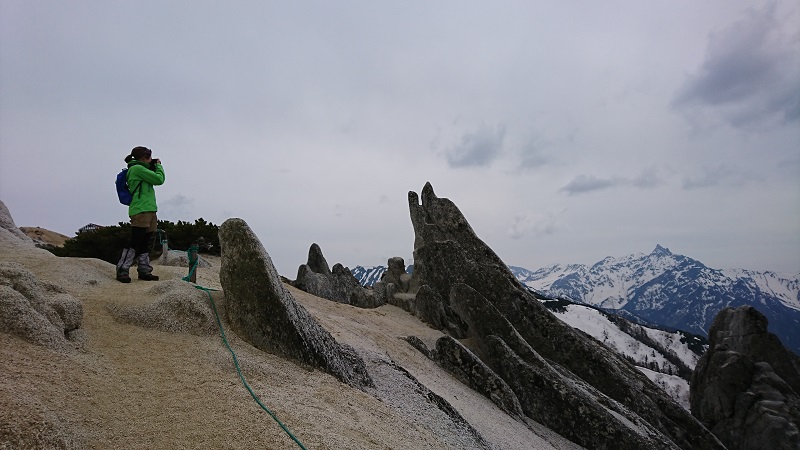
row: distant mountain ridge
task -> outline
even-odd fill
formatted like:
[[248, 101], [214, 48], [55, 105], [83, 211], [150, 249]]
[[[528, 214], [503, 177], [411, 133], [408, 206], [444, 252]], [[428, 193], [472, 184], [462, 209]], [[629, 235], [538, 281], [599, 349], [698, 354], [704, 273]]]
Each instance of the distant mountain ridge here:
[[[726, 306], [752, 305], [768, 317], [770, 331], [778, 336], [787, 348], [800, 355], [800, 274], [787, 275], [768, 271], [757, 271], [741, 269], [713, 269], [690, 257], [673, 253], [667, 248], [658, 244], [650, 254], [641, 253], [619, 257], [607, 257], [591, 266], [582, 264], [554, 265], [532, 271], [518, 266], [510, 266], [511, 271], [521, 283], [545, 297], [566, 299], [576, 303], [584, 303], [642, 324], [676, 330], [682, 330], [705, 337], [715, 315]], [[382, 266], [357, 266], [352, 272], [362, 285], [369, 286], [379, 280], [386, 268]]]
[[740, 269], [721, 270], [709, 268], [697, 260], [670, 252], [668, 248], [658, 245], [650, 254], [635, 254], [617, 258], [607, 257], [591, 266], [579, 264], [555, 265], [532, 271], [519, 267], [510, 267], [515, 276], [525, 285], [547, 297], [566, 299], [595, 306], [612, 313], [673, 329], [678, 329], [705, 336], [715, 315], [726, 306], [752, 305], [768, 317], [770, 331], [778, 336], [786, 346], [800, 355], [800, 275], [784, 275], [769, 271], [762, 272]]

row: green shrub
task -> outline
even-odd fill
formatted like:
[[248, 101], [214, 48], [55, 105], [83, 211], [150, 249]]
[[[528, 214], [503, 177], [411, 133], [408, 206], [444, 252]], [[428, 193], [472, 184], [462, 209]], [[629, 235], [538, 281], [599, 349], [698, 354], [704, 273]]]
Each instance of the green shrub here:
[[200, 253], [205, 253], [220, 256], [220, 249], [218, 233], [219, 227], [201, 218], [196, 220], [193, 224], [189, 222], [179, 221], [176, 224], [168, 221], [158, 221], [158, 228], [166, 233], [169, 249], [188, 250], [191, 245], [201, 237], [205, 240], [205, 245], [201, 245], [199, 249]]
[[[119, 259], [121, 250], [129, 245], [131, 227], [129, 223], [120, 223], [116, 226], [106, 226], [94, 231], [80, 233], [65, 242], [64, 247], [43, 247], [58, 256], [96, 258], [115, 264]], [[220, 255], [220, 249], [217, 226], [200, 218], [193, 223], [181, 221], [174, 223], [167, 221], [158, 221], [158, 229], [165, 233], [169, 249], [186, 250], [201, 237], [205, 240], [205, 245], [200, 245], [199, 252], [214, 255]], [[159, 233], [151, 244], [151, 257], [157, 257], [162, 251], [162, 247]]]

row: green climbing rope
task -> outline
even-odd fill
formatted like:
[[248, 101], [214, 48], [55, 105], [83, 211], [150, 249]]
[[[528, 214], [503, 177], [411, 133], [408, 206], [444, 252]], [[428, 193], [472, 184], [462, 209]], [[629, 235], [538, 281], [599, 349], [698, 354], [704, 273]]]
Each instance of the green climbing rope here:
[[[211, 292], [216, 290], [197, 285], [195, 283], [194, 287], [205, 292], [207, 294], [212, 307], [221, 336], [223, 342], [231, 354], [239, 377], [244, 386], [258, 405], [272, 417], [273, 419], [283, 430], [301, 449], [306, 450], [304, 446], [278, 418], [267, 406], [265, 406], [257, 395], [248, 384], [242, 373], [236, 354], [227, 341], [225, 333], [217, 310]], [[182, 279], [187, 282], [197, 265], [197, 260], [190, 270], [190, 274]]]

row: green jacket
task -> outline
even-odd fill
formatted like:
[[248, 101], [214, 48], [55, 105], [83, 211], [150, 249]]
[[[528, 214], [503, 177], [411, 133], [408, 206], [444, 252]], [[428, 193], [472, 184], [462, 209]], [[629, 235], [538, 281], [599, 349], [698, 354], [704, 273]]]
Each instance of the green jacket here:
[[163, 184], [165, 180], [165, 175], [163, 167], [160, 163], [155, 165], [155, 169], [151, 170], [149, 164], [134, 160], [132, 160], [128, 165], [127, 179], [129, 188], [133, 195], [132, 201], [129, 206], [129, 217], [144, 212], [156, 212], [157, 208], [155, 192], [154, 186]]

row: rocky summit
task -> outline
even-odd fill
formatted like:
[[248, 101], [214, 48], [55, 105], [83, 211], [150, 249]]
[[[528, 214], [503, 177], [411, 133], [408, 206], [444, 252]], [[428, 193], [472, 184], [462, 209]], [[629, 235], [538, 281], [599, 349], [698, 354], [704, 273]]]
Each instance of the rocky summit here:
[[784, 347], [775, 335], [767, 331], [768, 322], [764, 314], [749, 306], [743, 306], [736, 308], [726, 308], [719, 312], [715, 318], [709, 333], [710, 347], [698, 363], [692, 378], [690, 400], [693, 414], [719, 437], [730, 450], [754, 450], [758, 449], [793, 450], [800, 449], [800, 359]]
[[[478, 392], [495, 393], [488, 398], [501, 402], [505, 410], [515, 412], [518, 405], [526, 416], [545, 425], [586, 448], [657, 448], [720, 449], [724, 447], [712, 433], [628, 362], [595, 340], [565, 324], [544, 307], [514, 276], [497, 254], [478, 237], [456, 205], [448, 199], [436, 197], [431, 184], [427, 183], [420, 194], [409, 192], [410, 215], [415, 233], [414, 254], [414, 273], [409, 284], [420, 292], [427, 290], [426, 298], [440, 298], [442, 308], [430, 308], [466, 324], [467, 339], [463, 343], [447, 338], [433, 350], [421, 349], [435, 360], [444, 362], [455, 375], [466, 382], [473, 382]], [[480, 359], [482, 378], [491, 382], [491, 386], [482, 386], [474, 379], [464, 379], [464, 373], [477, 373], [468, 367], [459, 368], [455, 361], [476, 367], [476, 358]], [[445, 351], [473, 355], [469, 359], [440, 353]], [[509, 398], [509, 390], [490, 387], [506, 385], [515, 398]]]

